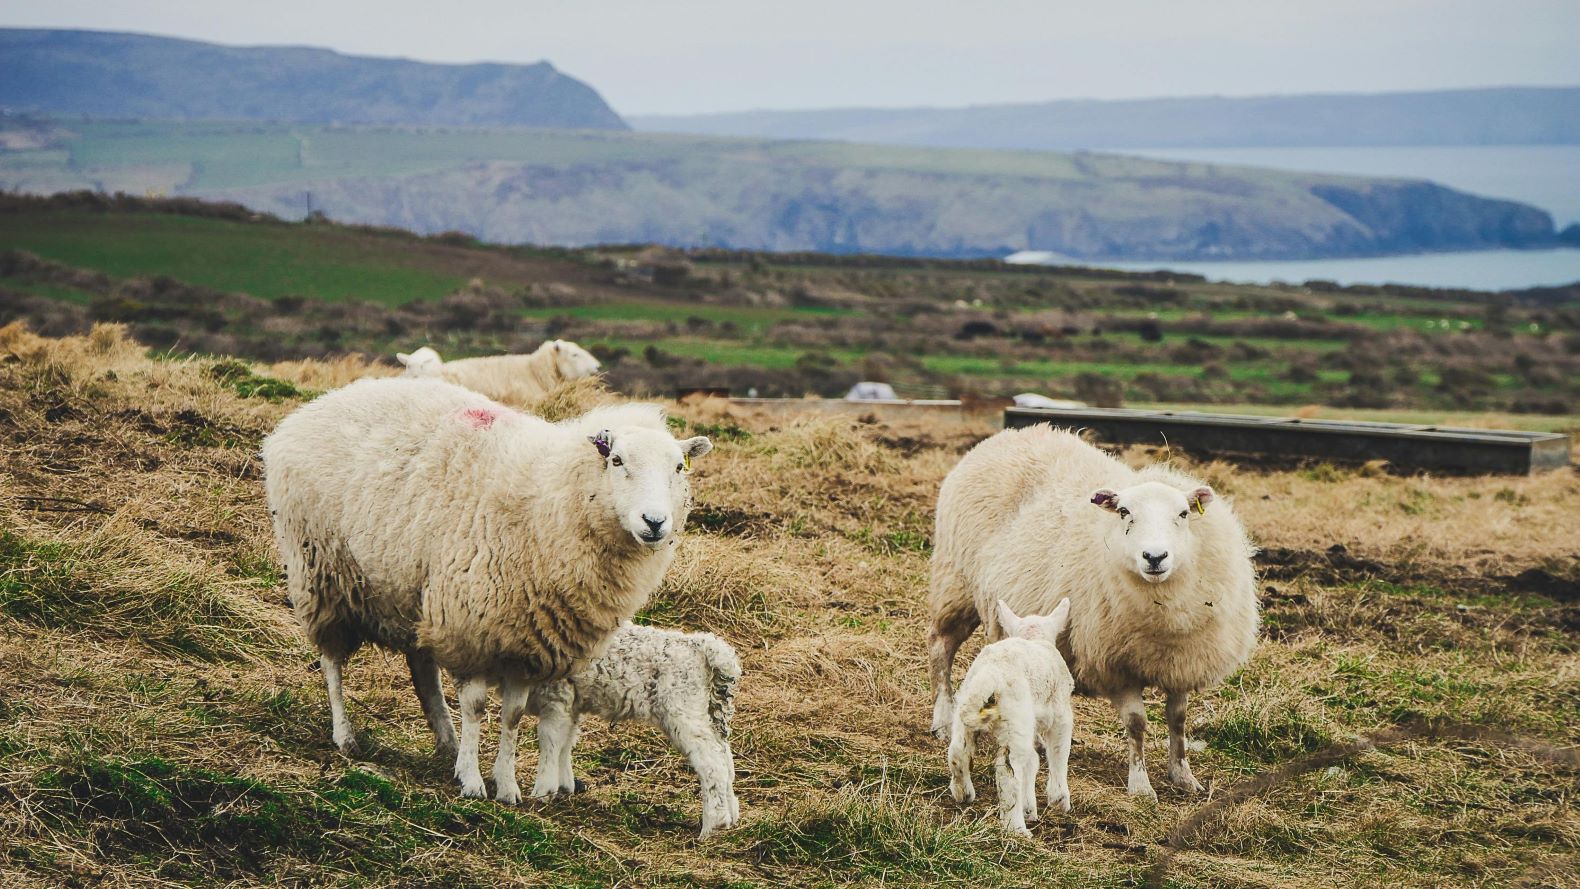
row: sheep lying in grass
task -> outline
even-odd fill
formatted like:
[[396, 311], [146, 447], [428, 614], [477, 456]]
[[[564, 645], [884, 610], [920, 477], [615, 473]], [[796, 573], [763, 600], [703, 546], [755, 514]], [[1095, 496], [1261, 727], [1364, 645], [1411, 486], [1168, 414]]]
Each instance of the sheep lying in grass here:
[[1207, 486], [1161, 465], [1135, 472], [1068, 432], [1038, 426], [1002, 432], [974, 447], [946, 477], [939, 494], [932, 564], [929, 642], [932, 680], [937, 694], [932, 729], [942, 735], [954, 710], [949, 671], [960, 644], [982, 623], [990, 640], [1002, 635], [993, 611], [1000, 598], [1018, 612], [1045, 613], [1064, 596], [1071, 600], [1068, 625], [1058, 641], [1079, 690], [1111, 698], [1130, 737], [1128, 792], [1155, 797], [1144, 763], [1144, 686], [1159, 686], [1165, 693], [1169, 738], [1168, 779], [1179, 788], [1201, 790], [1186, 757], [1185, 716], [1188, 693], [1213, 686], [1248, 659], [1258, 632], [1253, 548], [1232, 509]]
[[1038, 769], [1037, 742], [1042, 744], [1047, 761], [1046, 806], [1069, 811], [1068, 763], [1074, 720], [1071, 704], [1073, 680], [1054, 643], [1066, 623], [1070, 600], [1064, 599], [1050, 615], [1018, 617], [1003, 601], [998, 603], [999, 626], [1005, 638], [984, 647], [973, 662], [961, 684], [954, 709], [948, 755], [951, 792], [957, 802], [970, 803], [976, 796], [969, 771], [978, 733], [990, 735], [996, 744], [995, 767], [1000, 818], [1006, 830], [1029, 836], [1028, 824], [1039, 820], [1035, 782]]
[[571, 756], [582, 717], [591, 713], [610, 722], [633, 719], [658, 725], [672, 745], [684, 753], [700, 781], [702, 804], [701, 837], [733, 826], [739, 819], [739, 804], [733, 791], [734, 763], [728, 737], [734, 709], [734, 691], [742, 670], [734, 650], [719, 637], [706, 633], [683, 633], [627, 623], [617, 630], [603, 655], [569, 678], [536, 686], [528, 696], [526, 712], [538, 715], [539, 764], [532, 796], [541, 797], [576, 791]]
[[600, 363], [593, 355], [575, 343], [564, 340], [551, 340], [540, 345], [534, 352], [524, 355], [504, 355], [444, 361], [434, 349], [424, 346], [411, 353], [397, 353], [397, 359], [405, 366], [404, 377], [439, 378], [503, 402], [521, 405], [539, 399], [561, 384], [591, 376], [599, 371]]
[[[567, 677], [600, 653], [612, 632], [648, 600], [670, 565], [690, 506], [689, 464], [712, 448], [706, 437], [675, 441], [657, 405], [604, 407], [558, 425], [512, 410], [475, 393], [439, 380], [393, 378], [361, 381], [325, 395], [289, 415], [263, 443], [266, 492], [297, 618], [320, 653], [333, 719], [335, 743], [344, 751], [354, 750], [354, 733], [345, 713], [341, 681], [342, 663], [367, 640], [405, 653], [419, 697], [441, 750], [457, 744], [439, 682], [438, 666], [449, 669], [461, 685], [462, 737], [456, 768], [466, 796], [486, 794], [477, 765], [478, 734], [489, 683], [500, 684], [508, 738], [513, 735], [530, 683]], [[515, 776], [496, 773], [500, 800], [519, 799]]]

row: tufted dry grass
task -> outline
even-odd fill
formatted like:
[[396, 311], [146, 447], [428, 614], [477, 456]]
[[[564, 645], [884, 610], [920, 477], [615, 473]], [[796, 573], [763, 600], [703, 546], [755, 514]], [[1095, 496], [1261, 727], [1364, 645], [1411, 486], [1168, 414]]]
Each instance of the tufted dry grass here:
[[[766, 416], [711, 400], [670, 406], [678, 429], [713, 436], [718, 449], [696, 465], [697, 508], [677, 563], [642, 620], [718, 632], [737, 646], [745, 666], [734, 739], [745, 822], [738, 831], [699, 845], [694, 777], [657, 733], [643, 726], [588, 724], [576, 756], [588, 793], [515, 809], [457, 800], [446, 763], [435, 760], [399, 657], [365, 650], [347, 673], [352, 715], [370, 749], [358, 762], [336, 754], [312, 654], [293, 632], [269, 541], [255, 449], [261, 436], [311, 390], [346, 381], [355, 365], [273, 372], [218, 360], [147, 355], [116, 328], [50, 341], [15, 327], [0, 329], [0, 830], [0, 885], [842, 885], [1131, 886], [1161, 860], [1161, 842], [1205, 801], [1166, 790], [1156, 806], [1123, 795], [1124, 742], [1105, 703], [1078, 698], [1070, 815], [1046, 818], [1031, 841], [1007, 841], [995, 828], [990, 799], [963, 811], [948, 800], [942, 745], [924, 732], [930, 711], [922, 642], [932, 503], [940, 479], [990, 422], [935, 429], [846, 418]], [[1580, 605], [1578, 601], [1580, 485], [1571, 471], [1531, 479], [1398, 477], [1321, 466], [1276, 473], [1213, 462], [1186, 465], [1232, 497], [1270, 557], [1264, 567], [1265, 638], [1248, 666], [1192, 708], [1196, 769], [1213, 794], [1339, 742], [1427, 717], [1500, 728], [1572, 750], [1580, 740]], [[1574, 766], [1491, 742], [1419, 739], [1364, 753], [1279, 783], [1213, 815], [1167, 863], [1170, 886], [1574, 886], [1580, 835]], [[615, 397], [587, 380], [535, 407], [559, 417]], [[1161, 722], [1149, 753], [1161, 767]]]

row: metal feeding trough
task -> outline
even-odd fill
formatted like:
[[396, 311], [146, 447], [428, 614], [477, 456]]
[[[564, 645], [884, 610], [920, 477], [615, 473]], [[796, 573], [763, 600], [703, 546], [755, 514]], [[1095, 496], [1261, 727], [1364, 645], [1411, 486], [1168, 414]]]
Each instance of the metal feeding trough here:
[[1090, 430], [1098, 439], [1117, 444], [1174, 445], [1191, 452], [1241, 454], [1298, 459], [1307, 458], [1357, 463], [1380, 459], [1400, 468], [1441, 470], [1462, 473], [1528, 474], [1569, 465], [1569, 439], [1563, 434], [1340, 420], [1326, 420], [1132, 409], [1058, 409], [1010, 407], [1004, 412], [1006, 429], [1043, 423]]

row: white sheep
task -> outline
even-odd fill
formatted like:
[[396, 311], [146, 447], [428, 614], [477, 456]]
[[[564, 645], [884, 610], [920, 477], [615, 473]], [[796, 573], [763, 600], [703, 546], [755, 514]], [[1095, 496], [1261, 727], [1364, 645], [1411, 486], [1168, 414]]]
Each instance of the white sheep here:
[[1001, 432], [974, 447], [946, 477], [938, 498], [931, 581], [930, 674], [937, 695], [932, 728], [942, 737], [953, 711], [950, 668], [960, 644], [981, 624], [991, 640], [1000, 637], [994, 606], [1000, 598], [1017, 612], [1045, 613], [1064, 596], [1071, 600], [1068, 624], [1058, 643], [1080, 691], [1106, 696], [1113, 702], [1129, 736], [1129, 793], [1155, 797], [1144, 763], [1144, 686], [1158, 686], [1165, 693], [1169, 739], [1168, 778], [1178, 788], [1201, 790], [1186, 757], [1185, 715], [1189, 692], [1212, 687], [1249, 658], [1259, 630], [1252, 547], [1234, 511], [1207, 486], [1161, 465], [1135, 472], [1070, 433], [1042, 425]]
[[517, 404], [527, 404], [544, 396], [560, 385], [597, 374], [601, 366], [597, 358], [576, 343], [564, 340], [545, 341], [531, 354], [503, 355], [444, 361], [434, 349], [424, 346], [411, 353], [397, 353], [397, 358], [405, 368], [404, 377], [443, 379], [502, 402]]
[[1006, 603], [998, 602], [999, 624], [1006, 638], [985, 646], [973, 662], [959, 688], [952, 721], [948, 758], [951, 792], [957, 802], [969, 803], [976, 797], [969, 770], [979, 732], [994, 739], [999, 814], [1004, 828], [1028, 836], [1027, 824], [1039, 820], [1035, 782], [1038, 769], [1037, 742], [1042, 744], [1047, 761], [1046, 806], [1069, 812], [1068, 760], [1073, 730], [1072, 677], [1055, 645], [1069, 613], [1069, 599], [1064, 599], [1051, 615], [1017, 617]]
[[[367, 640], [405, 653], [419, 697], [441, 750], [457, 746], [436, 668], [449, 669], [461, 686], [462, 729], [456, 768], [466, 796], [486, 795], [477, 766], [478, 735], [489, 683], [501, 685], [504, 736], [513, 738], [530, 683], [566, 677], [597, 656], [613, 631], [647, 601], [669, 566], [690, 506], [689, 464], [712, 448], [705, 436], [675, 441], [657, 405], [619, 405], [556, 425], [508, 408], [468, 390], [439, 380], [390, 378], [360, 381], [321, 397], [289, 415], [263, 443], [265, 488], [297, 618], [319, 651], [331, 707], [334, 742], [346, 753], [355, 748], [341, 689], [342, 663]], [[521, 795], [514, 775], [496, 769], [497, 799], [515, 803]]]
[[708, 633], [685, 633], [626, 623], [616, 631], [605, 653], [570, 678], [537, 685], [528, 696], [527, 712], [538, 715], [539, 759], [533, 797], [576, 792], [571, 757], [582, 717], [590, 713], [611, 722], [636, 719], [658, 726], [672, 745], [684, 753], [700, 781], [702, 805], [701, 837], [732, 826], [739, 820], [739, 803], [733, 791], [734, 763], [729, 737], [736, 684], [742, 671], [734, 650], [720, 638]]

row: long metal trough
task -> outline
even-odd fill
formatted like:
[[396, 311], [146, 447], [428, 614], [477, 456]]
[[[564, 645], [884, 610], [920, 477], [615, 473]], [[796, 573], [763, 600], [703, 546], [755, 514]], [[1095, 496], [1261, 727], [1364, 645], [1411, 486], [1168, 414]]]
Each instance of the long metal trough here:
[[1459, 473], [1529, 474], [1569, 465], [1569, 438], [1564, 434], [1340, 420], [1326, 420], [1132, 409], [1056, 409], [1007, 407], [1004, 422], [1007, 429], [1047, 422], [1059, 427], [1090, 430], [1098, 439], [1117, 444], [1169, 444], [1190, 452], [1307, 458], [1356, 463], [1382, 459], [1399, 468], [1441, 470]]

